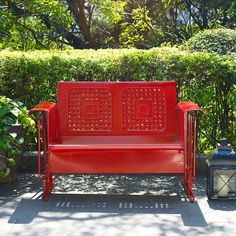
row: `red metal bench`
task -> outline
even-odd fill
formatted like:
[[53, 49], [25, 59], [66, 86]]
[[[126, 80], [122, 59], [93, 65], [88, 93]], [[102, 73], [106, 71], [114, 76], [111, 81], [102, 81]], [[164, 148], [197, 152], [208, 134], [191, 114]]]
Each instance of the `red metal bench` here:
[[[32, 109], [29, 113], [37, 111], [41, 112], [38, 118], [38, 148], [40, 153], [41, 149], [40, 140], [43, 140], [45, 166], [44, 173], [44, 188], [43, 199], [47, 200], [52, 190], [54, 174], [104, 174], [159, 173], [183, 174], [183, 184], [190, 202], [195, 200], [192, 191], [192, 180], [195, 175], [196, 131], [196, 120], [195, 111], [203, 111], [197, 105], [191, 102], [184, 102], [176, 103], [176, 82], [58, 82], [58, 89], [57, 104], [50, 102], [42, 102]], [[41, 164], [39, 159], [39, 175], [41, 172]]]

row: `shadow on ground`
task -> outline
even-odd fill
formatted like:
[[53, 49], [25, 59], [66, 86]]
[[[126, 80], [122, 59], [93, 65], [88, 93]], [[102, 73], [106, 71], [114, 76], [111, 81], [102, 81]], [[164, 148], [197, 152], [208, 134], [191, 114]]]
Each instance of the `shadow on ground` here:
[[[203, 215], [197, 202], [193, 203], [186, 202], [185, 193], [181, 184], [181, 179], [177, 176], [166, 175], [162, 176], [154, 175], [76, 175], [57, 176], [53, 192], [48, 202], [41, 201], [42, 188], [37, 181], [36, 174], [31, 174], [23, 173], [17, 182], [2, 187], [1, 190], [0, 204], [10, 201], [16, 197], [28, 193], [35, 193], [34, 197], [21, 199], [10, 218], [8, 222], [15, 224], [29, 224], [35, 219], [47, 220], [47, 214], [56, 216], [55, 220], [50, 215], [48, 219], [57, 221], [64, 220], [74, 220], [72, 215], [78, 213], [101, 213], [100, 217], [123, 216], [127, 214], [176, 214], [180, 215], [185, 226], [200, 227], [206, 227], [207, 224]], [[206, 177], [201, 177], [199, 181], [194, 186], [195, 194], [200, 196], [205, 194], [204, 182]], [[87, 220], [94, 219], [94, 215], [89, 214], [85, 214], [84, 218], [79, 220]]]
[[38, 183], [37, 179], [36, 174], [32, 173], [20, 173], [18, 178], [16, 181], [9, 183], [1, 183], [0, 186], [0, 207], [7, 202], [11, 201], [15, 198], [20, 196], [26, 193], [29, 193], [37, 191], [42, 190], [42, 188], [41, 184]]
[[225, 199], [227, 200], [209, 200], [207, 201], [210, 208], [214, 210], [229, 211], [236, 211], [236, 204], [235, 200], [229, 200]]
[[[45, 221], [47, 219], [39, 213], [44, 212], [50, 212], [71, 213], [69, 214], [78, 213], [93, 212], [100, 213], [109, 213], [120, 216], [126, 214], [140, 214], [138, 213], [147, 214], [180, 214], [184, 225], [194, 227], [206, 227], [207, 224], [197, 202], [194, 204], [188, 202], [182, 201], [179, 196], [156, 196], [134, 195], [120, 195], [82, 194], [53, 194], [48, 202], [43, 202], [40, 198], [34, 199], [22, 199], [9, 219], [9, 223], [18, 224], [29, 224], [36, 218], [43, 217]], [[55, 220], [59, 221], [71, 218], [67, 215], [59, 214], [56, 219], [49, 218], [51, 220]], [[79, 220], [91, 220], [90, 217], [95, 217], [89, 215], [85, 218]], [[101, 217], [107, 217], [107, 215], [102, 215]], [[70, 219], [74, 221], [74, 218]]]

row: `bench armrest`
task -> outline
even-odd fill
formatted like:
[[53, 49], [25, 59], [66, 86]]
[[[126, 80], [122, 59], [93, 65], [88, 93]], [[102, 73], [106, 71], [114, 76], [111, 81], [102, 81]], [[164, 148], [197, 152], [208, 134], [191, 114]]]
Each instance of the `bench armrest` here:
[[40, 111], [44, 112], [48, 112], [48, 113], [53, 110], [54, 110], [54, 109], [56, 106], [56, 104], [52, 102], [42, 102], [38, 104], [33, 108], [31, 110], [30, 108], [29, 115], [34, 112], [38, 112], [36, 111], [40, 112]]
[[55, 141], [56, 134], [57, 120], [57, 107], [55, 103], [51, 102], [41, 102], [29, 111], [29, 115], [30, 115], [35, 112], [41, 112], [43, 113], [42, 120], [43, 123], [42, 124], [45, 128], [46, 129], [42, 131], [47, 133], [44, 134], [47, 139], [47, 143], [54, 143]]
[[184, 113], [186, 112], [195, 111], [199, 111], [203, 113], [204, 113], [203, 109], [202, 109], [196, 104], [192, 102], [179, 102], [177, 105], [177, 107], [180, 111]]
[[202, 109], [196, 104], [192, 102], [179, 102], [177, 105], [178, 115], [178, 119], [180, 135], [184, 135], [185, 134], [184, 130], [184, 126], [186, 129], [187, 121], [187, 116], [185, 116], [189, 113], [196, 112], [200, 112], [204, 113], [203, 109]]

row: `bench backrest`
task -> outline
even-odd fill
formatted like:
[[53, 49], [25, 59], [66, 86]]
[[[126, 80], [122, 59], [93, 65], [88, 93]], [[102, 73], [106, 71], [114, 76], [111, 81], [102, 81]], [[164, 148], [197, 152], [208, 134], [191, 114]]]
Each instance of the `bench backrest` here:
[[164, 135], [172, 135], [177, 133], [176, 96], [176, 86], [175, 82], [58, 82], [58, 101], [57, 103], [59, 115], [59, 135], [147, 135], [151, 134]]

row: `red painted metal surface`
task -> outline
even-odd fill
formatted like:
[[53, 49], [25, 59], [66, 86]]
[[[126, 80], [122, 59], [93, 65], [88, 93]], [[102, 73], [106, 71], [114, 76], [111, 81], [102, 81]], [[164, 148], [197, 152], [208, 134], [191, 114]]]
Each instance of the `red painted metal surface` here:
[[195, 177], [196, 159], [196, 116], [195, 111], [199, 111], [203, 113], [203, 110], [196, 104], [192, 102], [181, 102], [177, 104], [177, 105], [179, 112], [178, 117], [179, 121], [180, 137], [182, 143], [183, 141], [184, 145], [184, 176], [183, 185], [186, 191], [188, 197], [191, 202], [194, 202], [194, 195], [192, 191], [192, 186], [193, 178]]
[[183, 168], [184, 162], [183, 153], [178, 150], [166, 150], [144, 149], [108, 149], [88, 149], [87, 150], [73, 149], [67, 150], [67, 152], [60, 152], [60, 150], [56, 150], [52, 152], [50, 156], [51, 170], [52, 173], [80, 173], [113, 174], [120, 174], [143, 173], [183, 173]]
[[[39, 125], [39, 144], [41, 139], [40, 130], [42, 134], [45, 164], [44, 183], [44, 193], [43, 198], [47, 200], [53, 186], [53, 174], [80, 173], [101, 174], [162, 173], [184, 174], [184, 186], [190, 201], [194, 201], [192, 190], [192, 180], [195, 173], [196, 131], [196, 119], [194, 111], [202, 111], [196, 104], [189, 102], [183, 102], [176, 104], [176, 82], [121, 82], [117, 83], [99, 82], [59, 82], [58, 87], [58, 95], [57, 104], [51, 103], [41, 103], [29, 112], [42, 111], [43, 118]], [[39, 173], [41, 164], [39, 161]]]
[[37, 125], [38, 137], [37, 141], [38, 147], [38, 176], [40, 180], [41, 174], [41, 120], [39, 115], [37, 118]]
[[147, 83], [143, 82], [130, 83], [126, 82], [121, 83], [103, 82], [82, 82], [78, 83], [74, 82], [62, 82], [58, 84], [58, 100], [57, 104], [59, 112], [59, 129], [58, 131], [60, 136], [87, 135], [117, 135], [150, 134], [172, 134], [177, 132], [176, 126], [177, 122], [173, 117], [176, 117], [177, 111], [175, 110], [176, 106], [176, 87], [175, 82], [151, 82]]

